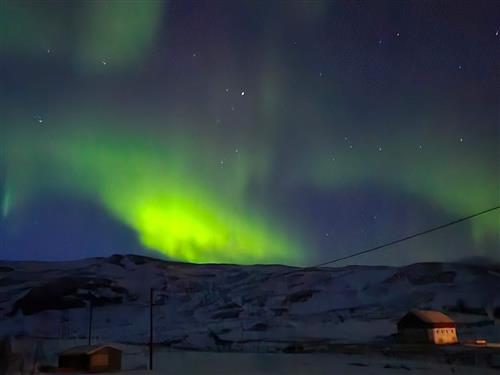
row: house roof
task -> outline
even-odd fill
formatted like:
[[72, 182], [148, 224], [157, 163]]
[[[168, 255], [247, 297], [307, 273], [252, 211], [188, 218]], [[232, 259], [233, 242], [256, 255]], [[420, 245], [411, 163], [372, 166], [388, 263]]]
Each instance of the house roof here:
[[82, 346], [76, 346], [65, 350], [59, 353], [61, 355], [74, 355], [83, 354], [90, 355], [102, 349], [107, 348], [112, 348], [116, 350], [121, 350], [115, 346], [111, 345], [95, 345], [87, 346], [89, 345], [86, 345]]
[[426, 323], [431, 323], [429, 324], [438, 323], [454, 323], [454, 322], [450, 317], [439, 311], [429, 310], [412, 310], [410, 313], [414, 315], [419, 319]]
[[403, 317], [398, 323], [398, 329], [407, 328], [445, 328], [449, 327], [451, 328], [456, 327], [456, 323], [448, 316], [443, 313], [438, 311], [426, 310], [412, 310]]

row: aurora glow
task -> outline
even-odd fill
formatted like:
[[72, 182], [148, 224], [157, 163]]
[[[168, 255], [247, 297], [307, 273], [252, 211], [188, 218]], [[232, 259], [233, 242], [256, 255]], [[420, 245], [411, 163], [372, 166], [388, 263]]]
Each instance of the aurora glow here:
[[[493, 53], [500, 40], [495, 34], [497, 20], [488, 18], [490, 3], [470, 9], [465, 2], [436, 15], [430, 6], [417, 4], [419, 18], [404, 10], [411, 4], [394, 10], [390, 2], [375, 5], [338, 2], [253, 4], [224, 2], [215, 7], [209, 2], [110, 1], [84, 2], [78, 8], [59, 2], [19, 2], [8, 0], [2, 16], [7, 32], [2, 35], [2, 123], [0, 175], [2, 252], [7, 257], [78, 257], [101, 254], [84, 243], [89, 230], [107, 238], [103, 243], [119, 243], [123, 252], [151, 251], [173, 259], [195, 262], [282, 263], [302, 265], [330, 259], [351, 250], [372, 245], [493, 206], [499, 202], [498, 77]], [[441, 234], [361, 262], [395, 264], [407, 262], [485, 256], [499, 259], [500, 217], [490, 214]], [[72, 216], [55, 198], [89, 207], [91, 219]], [[466, 11], [486, 20], [481, 28], [462, 23], [461, 13]], [[50, 221], [31, 224], [42, 204], [42, 219], [54, 214], [62, 228]], [[51, 241], [66, 230], [78, 236], [54, 247]], [[133, 235], [135, 242], [114, 234], [118, 225]], [[450, 30], [458, 30], [465, 39], [460, 41]], [[103, 214], [112, 218], [99, 228]], [[22, 240], [32, 235], [43, 240]], [[397, 15], [386, 21], [387, 12]], [[439, 28], [432, 22], [439, 17]]]
[[[7, 145], [7, 154], [12, 163], [7, 169], [22, 171], [7, 174], [6, 185], [17, 192], [18, 207], [39, 189], [68, 191], [84, 199], [95, 200], [115, 216], [135, 230], [144, 246], [157, 250], [173, 258], [194, 262], [236, 262], [245, 263], [268, 262], [287, 262], [296, 263], [302, 260], [297, 241], [283, 235], [284, 231], [261, 215], [244, 205], [244, 179], [250, 176], [239, 173], [244, 164], [225, 166], [224, 174], [231, 177], [219, 186], [211, 186], [208, 178], [215, 173], [221, 173], [221, 167], [207, 165], [206, 155], [211, 145], [197, 144], [195, 140], [172, 135], [166, 142], [149, 141], [136, 134], [118, 137], [111, 134], [103, 134], [96, 130], [89, 131], [76, 131], [62, 137], [60, 132], [43, 131], [38, 139], [29, 143], [29, 147], [20, 152], [19, 147], [24, 141], [17, 142], [14, 134], [9, 135], [8, 139], [15, 142]], [[43, 187], [38, 184], [40, 177], [37, 171], [42, 171], [50, 176]], [[243, 149], [238, 156], [243, 159], [247, 158]]]

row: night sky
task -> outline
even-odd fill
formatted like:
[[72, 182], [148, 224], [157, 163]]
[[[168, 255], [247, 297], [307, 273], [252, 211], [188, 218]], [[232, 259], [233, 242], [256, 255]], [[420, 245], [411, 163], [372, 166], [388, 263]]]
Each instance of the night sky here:
[[[499, 204], [500, 1], [169, 1], [2, 1], [0, 13], [1, 66], [0, 257], [6, 259], [72, 259], [121, 253], [134, 253], [193, 262], [277, 263], [310, 265], [393, 240]], [[498, 210], [468, 222], [350, 261], [365, 264], [404, 264], [421, 261], [450, 261], [482, 257], [500, 260], [500, 219]]]

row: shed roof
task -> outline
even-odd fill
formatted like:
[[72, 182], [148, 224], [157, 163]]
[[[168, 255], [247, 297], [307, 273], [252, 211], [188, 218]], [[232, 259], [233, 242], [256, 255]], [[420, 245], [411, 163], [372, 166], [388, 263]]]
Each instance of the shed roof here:
[[110, 348], [121, 351], [122, 350], [116, 347], [117, 346], [109, 345], [86, 345], [82, 346], [76, 346], [65, 350], [59, 353], [61, 355], [74, 355], [83, 354], [90, 355], [102, 349], [109, 348]]

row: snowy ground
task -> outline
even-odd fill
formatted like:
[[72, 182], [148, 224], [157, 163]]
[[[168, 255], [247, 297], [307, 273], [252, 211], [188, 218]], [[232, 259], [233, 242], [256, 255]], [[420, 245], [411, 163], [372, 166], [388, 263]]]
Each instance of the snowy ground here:
[[195, 375], [200, 374], [260, 374], [264, 375], [287, 374], [341, 374], [346, 375], [367, 374], [407, 374], [411, 373], [420, 374], [498, 374], [499, 370], [466, 366], [431, 363], [422, 361], [396, 360], [379, 356], [367, 356], [319, 353], [312, 354], [254, 353], [218, 353], [196, 352], [166, 352], [155, 355], [157, 370], [152, 372], [144, 370], [123, 371], [123, 374], [145, 375], [158, 374]]
[[[333, 352], [323, 353], [238, 353], [216, 352], [177, 351], [164, 347], [154, 347], [154, 372], [147, 371], [149, 355], [148, 347], [144, 345], [126, 345], [116, 344], [123, 352], [122, 362], [123, 374], [145, 375], [160, 374], [190, 375], [205, 374], [331, 374], [397, 374], [401, 373], [430, 374], [499, 374], [499, 366], [496, 370], [483, 363], [477, 366], [467, 365], [454, 360], [447, 363], [442, 356], [436, 356], [437, 349], [415, 353], [391, 354], [382, 352], [378, 347], [363, 346], [352, 351], [346, 351], [351, 345], [341, 346]], [[18, 352], [24, 350], [28, 353], [42, 352], [44, 356], [43, 364], [57, 365], [57, 352], [68, 346], [67, 342], [50, 340], [42, 342], [24, 340], [15, 342], [13, 348]], [[8, 374], [17, 375], [31, 374], [36, 360], [27, 354], [24, 363], [24, 372], [11, 370]], [[499, 351], [497, 365], [500, 366], [500, 348]], [[460, 350], [459, 347], [449, 348]]]
[[389, 359], [379, 356], [372, 356], [348, 355], [324, 353], [306, 354], [225, 353], [206, 353], [185, 352], [181, 353], [167, 353], [161, 354], [158, 366], [159, 373], [166, 374], [205, 374], [209, 373], [228, 374], [328, 374], [336, 373], [351, 374], [406, 373], [411, 369], [421, 373], [448, 374], [454, 369], [455, 373], [472, 374], [480, 372], [484, 374], [490, 373], [488, 369], [458, 366], [453, 366], [414, 361], [401, 361]]

